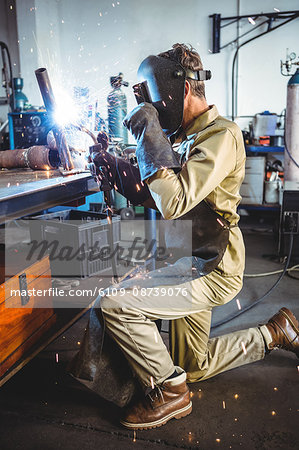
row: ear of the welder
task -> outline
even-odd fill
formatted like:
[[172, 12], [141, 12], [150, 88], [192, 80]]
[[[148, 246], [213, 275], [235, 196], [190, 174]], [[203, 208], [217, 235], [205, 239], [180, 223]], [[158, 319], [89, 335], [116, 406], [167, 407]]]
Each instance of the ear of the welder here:
[[141, 82], [146, 81], [147, 88], [153, 105], [157, 110], [159, 114], [159, 120], [162, 128], [167, 136], [171, 136], [177, 131], [181, 124], [183, 119], [186, 74], [185, 70], [179, 63], [168, 58], [151, 55], [142, 62], [138, 70], [138, 77]]

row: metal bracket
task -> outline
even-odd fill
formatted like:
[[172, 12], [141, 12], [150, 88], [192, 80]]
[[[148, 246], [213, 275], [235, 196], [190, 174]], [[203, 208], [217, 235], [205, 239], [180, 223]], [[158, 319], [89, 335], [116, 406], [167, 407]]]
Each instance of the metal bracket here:
[[[241, 38], [254, 30], [264, 24], [267, 24], [268, 26], [267, 32], [271, 31], [274, 20], [285, 20], [286, 23], [290, 21], [299, 17], [299, 10], [295, 10], [293, 11], [281, 11], [266, 13], [259, 13], [255, 14], [245, 15], [226, 17], [221, 17], [221, 14], [213, 14], [209, 16], [213, 22], [213, 44], [212, 53], [218, 53], [225, 48], [231, 44], [237, 42]], [[241, 20], [248, 20], [254, 25], [250, 30], [245, 32], [244, 34], [222, 46], [220, 44], [220, 39], [221, 29], [232, 24], [240, 21]], [[255, 20], [259, 18], [265, 18], [265, 21], [259, 24], [255, 25]]]

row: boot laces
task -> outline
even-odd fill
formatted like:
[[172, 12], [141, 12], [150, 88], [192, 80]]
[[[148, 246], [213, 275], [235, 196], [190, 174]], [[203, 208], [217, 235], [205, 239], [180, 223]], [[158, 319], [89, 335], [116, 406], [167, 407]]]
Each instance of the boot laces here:
[[150, 399], [151, 403], [154, 403], [157, 399], [161, 398], [164, 403], [165, 403], [164, 397], [162, 391], [166, 388], [163, 386], [156, 385], [154, 389], [149, 393], [148, 394], [148, 398]]

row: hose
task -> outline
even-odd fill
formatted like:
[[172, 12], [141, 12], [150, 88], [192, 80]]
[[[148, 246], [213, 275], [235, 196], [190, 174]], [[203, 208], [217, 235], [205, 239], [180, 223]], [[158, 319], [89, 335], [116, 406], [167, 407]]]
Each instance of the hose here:
[[280, 282], [283, 277], [287, 272], [290, 261], [291, 256], [293, 247], [293, 234], [290, 234], [290, 241], [289, 250], [286, 262], [283, 270], [281, 274], [277, 280], [271, 288], [261, 297], [246, 307], [242, 309], [236, 313], [232, 316], [222, 320], [211, 326], [211, 329], [214, 329], [236, 318], [245, 312], [249, 310], [257, 305], [263, 301], [277, 286]]

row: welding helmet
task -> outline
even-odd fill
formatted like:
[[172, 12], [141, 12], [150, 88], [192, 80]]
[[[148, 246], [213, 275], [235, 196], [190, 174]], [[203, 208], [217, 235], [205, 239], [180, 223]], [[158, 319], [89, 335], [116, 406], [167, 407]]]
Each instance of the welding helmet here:
[[174, 134], [179, 128], [183, 119], [184, 105], [185, 83], [186, 79], [193, 79], [199, 81], [207, 80], [211, 78], [211, 71], [203, 70], [194, 71], [189, 69], [185, 69], [177, 60], [164, 57], [151, 55], [142, 61], [137, 73], [140, 83], [133, 87], [137, 102], [147, 102], [152, 103], [159, 113], [159, 119], [162, 129], [168, 137]]

